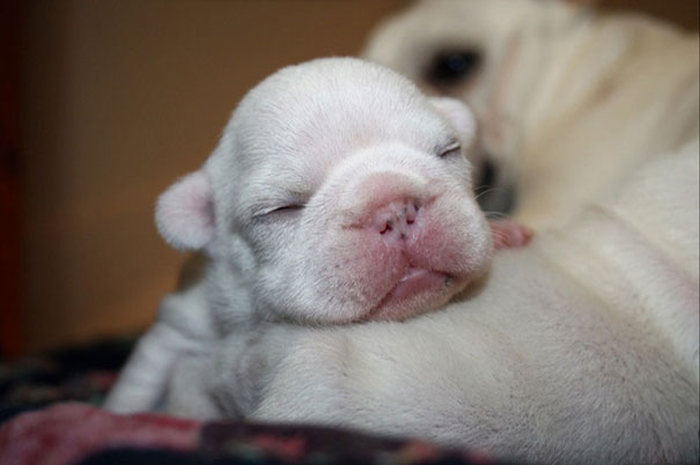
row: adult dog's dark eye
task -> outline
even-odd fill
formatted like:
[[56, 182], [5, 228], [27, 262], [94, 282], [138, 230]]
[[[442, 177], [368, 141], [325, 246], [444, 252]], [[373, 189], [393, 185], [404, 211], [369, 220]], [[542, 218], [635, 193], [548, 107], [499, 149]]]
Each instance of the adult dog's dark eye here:
[[442, 52], [437, 55], [428, 66], [425, 75], [425, 79], [430, 83], [436, 86], [447, 86], [454, 85], [471, 77], [480, 67], [482, 60], [482, 56], [477, 50], [471, 49], [465, 50], [454, 50]]

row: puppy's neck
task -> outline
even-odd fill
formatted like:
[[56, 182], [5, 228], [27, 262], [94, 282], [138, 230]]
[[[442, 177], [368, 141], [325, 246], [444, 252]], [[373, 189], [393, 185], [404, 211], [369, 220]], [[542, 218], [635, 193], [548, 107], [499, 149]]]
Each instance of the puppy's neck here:
[[224, 336], [234, 329], [239, 329], [254, 325], [259, 318], [254, 306], [250, 284], [246, 282], [240, 269], [226, 260], [210, 260], [208, 264], [207, 277], [204, 284], [207, 288], [207, 294], [208, 304], [219, 335]]

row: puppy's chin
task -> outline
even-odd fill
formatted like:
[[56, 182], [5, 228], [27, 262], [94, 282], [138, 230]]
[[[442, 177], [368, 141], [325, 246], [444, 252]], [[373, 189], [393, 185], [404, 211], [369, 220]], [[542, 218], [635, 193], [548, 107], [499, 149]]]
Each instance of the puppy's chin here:
[[384, 297], [377, 306], [373, 308], [360, 319], [363, 321], [402, 320], [434, 310], [443, 306], [455, 295], [462, 291], [472, 280], [467, 276], [456, 276], [428, 270], [411, 268], [394, 286]]

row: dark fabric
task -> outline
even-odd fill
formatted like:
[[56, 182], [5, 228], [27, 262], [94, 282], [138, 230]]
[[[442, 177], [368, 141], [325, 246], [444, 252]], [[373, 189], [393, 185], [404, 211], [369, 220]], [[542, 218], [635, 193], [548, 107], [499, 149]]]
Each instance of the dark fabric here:
[[148, 449], [108, 449], [92, 455], [78, 463], [82, 465], [191, 465], [229, 465], [249, 463], [241, 461], [235, 458], [221, 458], [207, 457], [197, 453], [178, 452], [166, 450]]
[[[368, 453], [367, 458], [347, 457], [337, 453], [329, 456], [322, 456], [310, 454], [296, 461], [287, 461], [264, 454], [256, 454], [252, 452], [234, 454], [226, 456], [213, 456], [203, 453], [195, 453], [177, 452], [162, 450], [136, 449], [108, 449], [90, 456], [78, 464], [81, 465], [213, 465], [339, 465], [371, 464], [384, 465], [481, 465], [498, 464], [484, 459], [470, 458], [456, 454], [447, 454], [433, 458], [413, 458], [409, 455], [379, 453], [375, 451], [374, 455]], [[503, 461], [497, 463], [506, 465]]]
[[137, 337], [128, 337], [117, 339], [110, 339], [30, 356], [10, 362], [0, 359], [0, 422], [22, 411], [38, 408], [58, 401], [81, 401], [100, 406], [107, 392], [115, 380], [118, 371], [125, 362]]
[[292, 464], [369, 464], [376, 463], [398, 465], [449, 464], [474, 465], [501, 464], [505, 463], [490, 460], [485, 455], [472, 453], [468, 451], [444, 449], [423, 441], [363, 434], [364, 433], [342, 429], [303, 425], [265, 424], [256, 424], [237, 422], [212, 422], [204, 425], [200, 431], [200, 451], [210, 457], [232, 457], [237, 459], [236, 463], [265, 464], [269, 463]]

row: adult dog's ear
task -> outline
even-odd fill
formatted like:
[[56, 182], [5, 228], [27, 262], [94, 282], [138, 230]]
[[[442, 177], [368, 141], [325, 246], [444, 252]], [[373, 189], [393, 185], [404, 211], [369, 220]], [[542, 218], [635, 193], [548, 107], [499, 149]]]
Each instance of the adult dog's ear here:
[[476, 136], [476, 122], [473, 112], [463, 103], [456, 99], [448, 97], [430, 97], [430, 102], [443, 117], [445, 117], [455, 130], [462, 143], [467, 147], [472, 145]]
[[158, 199], [155, 214], [155, 219], [158, 230], [167, 243], [179, 250], [198, 250], [203, 248], [213, 239], [215, 230], [215, 223], [212, 190], [208, 176], [200, 170], [183, 177], [168, 188]]

